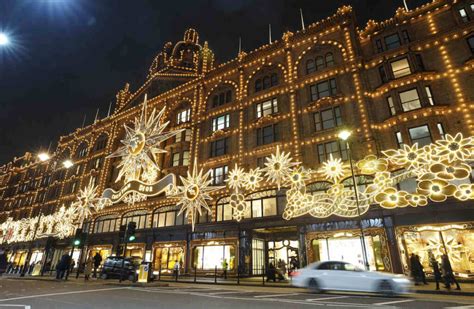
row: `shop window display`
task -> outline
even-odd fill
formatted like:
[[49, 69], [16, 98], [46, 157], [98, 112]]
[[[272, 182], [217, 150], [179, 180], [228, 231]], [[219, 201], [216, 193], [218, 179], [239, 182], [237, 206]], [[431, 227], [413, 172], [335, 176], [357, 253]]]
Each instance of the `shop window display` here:
[[180, 268], [184, 268], [185, 255], [184, 248], [180, 246], [174, 246], [170, 247], [159, 247], [155, 249], [154, 258], [154, 270], [161, 271], [166, 273], [170, 273], [173, 271], [176, 261], [179, 261]]
[[197, 246], [193, 248], [193, 268], [197, 268], [197, 270], [214, 270], [216, 266], [218, 269], [222, 269], [222, 263], [225, 258], [228, 265], [228, 270], [234, 270], [235, 266], [236, 250], [234, 245], [203, 245], [201, 246]]
[[276, 267], [278, 266], [280, 259], [286, 264], [288, 268], [292, 259], [296, 259], [298, 262], [298, 254], [299, 244], [297, 240], [285, 240], [281, 241], [268, 241], [268, 263], [272, 263]]
[[409, 272], [409, 257], [412, 253], [419, 256], [424, 269], [429, 273], [432, 269], [429, 262], [430, 257], [434, 257], [440, 263], [442, 254], [447, 253], [453, 269], [456, 275], [464, 277], [470, 277], [474, 275], [474, 230], [470, 224], [452, 224], [443, 226], [427, 226], [405, 227], [399, 228], [397, 234], [401, 256], [405, 272]]

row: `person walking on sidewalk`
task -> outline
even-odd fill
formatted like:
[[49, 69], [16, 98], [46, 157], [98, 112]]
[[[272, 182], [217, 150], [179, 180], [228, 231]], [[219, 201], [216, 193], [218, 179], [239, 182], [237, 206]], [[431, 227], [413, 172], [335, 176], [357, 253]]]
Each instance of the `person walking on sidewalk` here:
[[177, 281], [179, 276], [180, 266], [180, 264], [178, 260], [176, 260], [175, 263], [173, 271], [174, 272], [175, 280]]
[[97, 278], [97, 271], [102, 261], [102, 259], [101, 255], [97, 252], [94, 257], [93, 259], [94, 261], [94, 270], [93, 277], [96, 278]]
[[423, 284], [427, 285], [426, 277], [422, 263], [421, 264], [419, 255], [416, 255], [416, 262], [418, 270], [420, 276], [420, 280], [421, 280]]
[[84, 280], [87, 281], [90, 279], [90, 276], [92, 272], [92, 270], [94, 266], [92, 258], [91, 259], [90, 255], [85, 263], [84, 270]]
[[448, 256], [445, 254], [443, 254], [442, 259], [441, 266], [443, 274], [445, 281], [445, 288], [449, 289], [451, 288], [451, 284], [456, 284], [456, 290], [460, 290], [461, 289], [459, 284], [456, 279], [453, 273], [452, 267], [449, 260]]
[[227, 279], [227, 272], [228, 264], [226, 259], [224, 257], [222, 264], [223, 271], [223, 275], [224, 279]]
[[436, 284], [436, 290], [439, 290], [439, 284], [442, 279], [442, 276], [439, 267], [438, 261], [432, 255], [430, 262], [432, 269], [433, 269], [433, 273]]
[[414, 253], [412, 253], [410, 257], [410, 261], [411, 275], [415, 283], [415, 285], [419, 285], [421, 280], [420, 270], [419, 268], [419, 264]]

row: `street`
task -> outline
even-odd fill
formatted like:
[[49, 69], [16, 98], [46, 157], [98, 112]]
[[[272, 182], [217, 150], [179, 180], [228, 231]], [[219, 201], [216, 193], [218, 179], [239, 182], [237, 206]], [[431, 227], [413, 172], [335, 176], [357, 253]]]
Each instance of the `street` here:
[[147, 286], [133, 287], [126, 285], [119, 285], [114, 281], [91, 281], [85, 284], [82, 280], [63, 282], [40, 280], [29, 280], [7, 279], [1, 278], [0, 283], [0, 308], [22, 308], [29, 309], [52, 308], [273, 308], [278, 305], [287, 308], [318, 307], [363, 308], [375, 307], [386, 308], [474, 308], [474, 297], [442, 295], [412, 295], [405, 297], [386, 297], [358, 294], [337, 294], [333, 293], [319, 294], [311, 294], [302, 289], [290, 288], [281, 288], [213, 285], [179, 283], [166, 286]]

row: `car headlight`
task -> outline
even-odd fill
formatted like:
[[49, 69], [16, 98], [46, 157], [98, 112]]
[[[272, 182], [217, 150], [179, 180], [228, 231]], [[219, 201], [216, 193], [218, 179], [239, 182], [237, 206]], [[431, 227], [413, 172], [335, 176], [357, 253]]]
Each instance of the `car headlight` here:
[[407, 284], [411, 283], [409, 282], [411, 281], [405, 278], [393, 278], [392, 280], [395, 282], [400, 283]]

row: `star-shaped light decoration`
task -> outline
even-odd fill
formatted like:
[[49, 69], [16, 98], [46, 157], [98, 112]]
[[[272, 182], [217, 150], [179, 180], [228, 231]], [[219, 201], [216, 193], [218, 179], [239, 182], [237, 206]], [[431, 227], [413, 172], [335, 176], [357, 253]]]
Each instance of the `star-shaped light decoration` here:
[[257, 189], [260, 185], [261, 180], [262, 182], [261, 169], [257, 167], [258, 168], [252, 169], [251, 169], [246, 173], [244, 181], [244, 186], [245, 186], [247, 190], [253, 191]]
[[342, 162], [340, 158], [333, 158], [332, 154], [331, 153], [329, 159], [325, 162], [324, 162], [322, 167], [322, 171], [326, 178], [327, 179], [332, 180], [334, 183], [338, 183], [340, 179], [344, 176], [345, 172]]
[[93, 211], [99, 211], [103, 208], [105, 204], [103, 203], [102, 198], [98, 198], [97, 186], [94, 185], [91, 178], [88, 185], [82, 189], [80, 191], [75, 202], [69, 207], [73, 209], [80, 221], [82, 226], [83, 221], [91, 215]]
[[232, 189], [236, 190], [243, 186], [245, 182], [245, 173], [243, 169], [239, 167], [238, 166], [236, 163], [234, 169], [230, 170], [228, 179], [225, 181], [227, 182], [229, 187]]
[[263, 171], [269, 182], [270, 181], [276, 183], [279, 191], [281, 185], [285, 183], [289, 178], [292, 172], [292, 168], [300, 163], [292, 162], [291, 156], [290, 158], [290, 153], [280, 152], [278, 145], [277, 147], [276, 153], [271, 155], [271, 157], [267, 158]]
[[187, 172], [187, 177], [180, 177], [183, 186], [178, 186], [170, 192], [174, 192], [173, 196], [179, 199], [177, 206], [181, 206], [179, 214], [185, 213], [186, 216], [191, 218], [192, 226], [192, 230], [194, 230], [197, 214], [202, 215], [203, 208], [204, 209], [211, 212], [206, 200], [212, 200], [210, 193], [217, 190], [224, 188], [224, 186], [211, 186], [212, 179], [208, 179], [210, 173], [203, 173], [203, 169], [197, 170], [197, 160], [195, 160], [192, 173]]
[[161, 153], [166, 153], [167, 151], [161, 148], [161, 143], [183, 131], [182, 129], [164, 132], [170, 121], [159, 124], [166, 108], [157, 113], [155, 109], [147, 119], [146, 112], [146, 107], [147, 99], [145, 95], [144, 102], [144, 106], [140, 118], [135, 118], [133, 129], [125, 124], [126, 137], [121, 142], [123, 145], [110, 155], [109, 158], [119, 157], [123, 158], [118, 167], [120, 170], [116, 180], [117, 183], [123, 178], [128, 182], [134, 180], [139, 180], [149, 184], [153, 183], [156, 179], [160, 168], [156, 162], [156, 156]]

